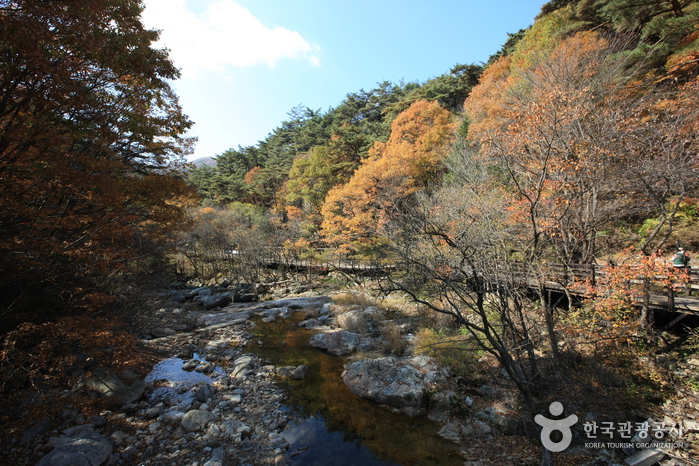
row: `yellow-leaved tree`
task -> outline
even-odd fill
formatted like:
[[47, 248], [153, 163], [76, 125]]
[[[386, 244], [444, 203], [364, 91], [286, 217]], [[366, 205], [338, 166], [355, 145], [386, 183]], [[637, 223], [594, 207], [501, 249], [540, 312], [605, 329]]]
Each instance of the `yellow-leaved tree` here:
[[372, 147], [369, 158], [362, 163], [348, 183], [334, 188], [329, 192], [322, 207], [322, 233], [328, 243], [339, 248], [341, 252], [360, 255], [369, 254], [382, 244], [381, 230], [390, 218], [393, 210], [402, 208], [411, 195], [420, 190], [428, 189], [441, 181], [444, 170], [443, 163], [451, 148], [457, 123], [451, 114], [437, 103], [421, 100], [416, 102], [398, 116], [392, 124], [389, 140], [384, 143], [378, 142]]

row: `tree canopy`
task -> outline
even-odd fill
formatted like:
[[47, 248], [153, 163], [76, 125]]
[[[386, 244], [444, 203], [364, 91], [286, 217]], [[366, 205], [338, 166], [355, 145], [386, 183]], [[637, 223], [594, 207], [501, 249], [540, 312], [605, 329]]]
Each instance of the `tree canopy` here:
[[180, 75], [165, 51], [150, 47], [159, 33], [145, 29], [140, 20], [142, 6], [137, 0], [78, 0], [56, 1], [25, 0], [0, 2], [0, 238], [0, 278], [8, 309], [18, 308], [41, 288], [43, 299], [53, 299], [56, 307], [71, 305], [87, 307], [106, 298], [100, 295], [98, 284], [160, 240], [167, 228], [175, 228], [183, 218], [175, 199], [189, 195], [177, 168], [193, 142], [183, 135], [193, 123], [184, 115], [168, 82]]
[[323, 220], [322, 229], [327, 241], [345, 251], [355, 253], [362, 253], [381, 244], [380, 232], [392, 216], [392, 210], [400, 207], [402, 201], [415, 192], [438, 184], [445, 169], [443, 163], [449, 152], [456, 126], [450, 114], [437, 103], [420, 100], [413, 104], [393, 121], [389, 141], [375, 143], [370, 153], [371, 157], [361, 164], [347, 184], [335, 186], [329, 193], [322, 208]]
[[698, 9], [695, 0], [554, 0], [546, 4], [532, 26], [508, 35], [508, 41], [483, 65], [455, 65], [449, 72], [422, 83], [380, 83], [373, 90], [349, 93], [338, 106], [321, 113], [301, 106], [294, 108], [287, 119], [260, 144], [221, 153], [217, 168], [202, 167], [190, 173], [189, 180], [214, 204], [223, 205], [238, 201], [263, 206], [279, 215], [281, 224], [294, 224], [298, 235], [318, 246], [344, 244], [349, 252], [360, 246], [352, 239], [341, 240], [352, 222], [356, 223], [355, 240], [382, 223], [387, 204], [376, 197], [379, 190], [387, 203], [397, 202], [413, 189], [429, 191], [439, 176], [421, 185], [407, 173], [416, 149], [392, 140], [399, 131], [393, 123], [415, 119], [415, 103], [434, 102], [461, 124], [455, 136], [477, 146], [480, 156], [496, 171], [511, 194], [511, 209], [520, 211], [511, 218], [513, 228], [522, 230], [528, 225], [542, 252], [566, 263], [595, 262], [600, 252], [599, 231], [608, 227], [613, 219], [645, 223], [641, 247], [645, 252], [667, 241], [673, 234], [674, 218], [695, 190], [691, 181], [661, 183], [673, 164], [686, 173], [694, 173], [694, 165], [675, 135], [691, 118], [688, 112], [670, 109], [671, 102], [684, 101], [699, 72]]

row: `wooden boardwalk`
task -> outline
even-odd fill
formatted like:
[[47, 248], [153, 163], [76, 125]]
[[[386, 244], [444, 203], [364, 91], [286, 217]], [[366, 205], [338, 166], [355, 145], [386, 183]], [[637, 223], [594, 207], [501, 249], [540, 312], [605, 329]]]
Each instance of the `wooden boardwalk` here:
[[[282, 254], [274, 252], [254, 258], [254, 263], [264, 267], [299, 272], [299, 271], [321, 273], [337, 271], [349, 274], [381, 275], [393, 272], [396, 266], [341, 258], [330, 259], [314, 258], [302, 258], [295, 254]], [[585, 265], [565, 266], [550, 265], [545, 285], [546, 289], [553, 292], [565, 292], [571, 296], [584, 297], [589, 295], [580, 287], [574, 285], [586, 282], [594, 287], [606, 283], [607, 279], [600, 266]], [[688, 315], [699, 315], [699, 268], [689, 270], [689, 283], [679, 291], [666, 288], [664, 292], [651, 292], [647, 302], [652, 309]], [[537, 290], [540, 282], [529, 275], [524, 264], [509, 264], [512, 268], [507, 273], [521, 274], [518, 281], [521, 285]], [[236, 251], [232, 253], [223, 253], [217, 258], [232, 261], [243, 260], [243, 255]], [[638, 298], [639, 305], [643, 304], [643, 298]], [[640, 283], [639, 279], [631, 282]]]
[[651, 294], [650, 297], [650, 304], [653, 308], [670, 312], [677, 312], [686, 314], [699, 315], [699, 297], [693, 296], [688, 297], [684, 296], [673, 296], [673, 297]]
[[[648, 305], [651, 309], [694, 315], [699, 315], [699, 269], [688, 269], [688, 283], [676, 283], [673, 288], [664, 288], [664, 291], [657, 291], [660, 287], [657, 282], [666, 277], [660, 277], [650, 285], [657, 290], [649, 293]], [[586, 282], [594, 286], [607, 284], [608, 278], [599, 266], [575, 266], [571, 268], [565, 268], [561, 266], [553, 266], [545, 284], [547, 290], [562, 292], [581, 297], [589, 296], [588, 291], [575, 286], [575, 282]], [[522, 280], [531, 288], [538, 288], [538, 282], [528, 277], [524, 277], [526, 272], [522, 271]], [[643, 282], [639, 279], [631, 279], [629, 283], [638, 284]], [[644, 301], [642, 297], [638, 297], [637, 300], [640, 306]], [[633, 271], [633, 265], [628, 268]]]

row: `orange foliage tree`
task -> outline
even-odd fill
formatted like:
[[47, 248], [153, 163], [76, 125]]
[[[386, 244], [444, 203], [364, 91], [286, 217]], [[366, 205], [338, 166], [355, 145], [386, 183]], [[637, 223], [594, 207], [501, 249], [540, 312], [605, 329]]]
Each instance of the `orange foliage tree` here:
[[330, 190], [321, 209], [323, 219], [322, 232], [327, 242], [339, 247], [341, 251], [351, 253], [367, 253], [383, 243], [379, 233], [390, 218], [392, 210], [401, 208], [401, 203], [417, 191], [427, 189], [441, 181], [444, 170], [444, 161], [450, 151], [454, 138], [456, 124], [451, 114], [440, 107], [438, 103], [423, 100], [415, 102], [392, 122], [390, 139], [384, 143], [378, 142], [372, 147], [369, 158], [361, 164], [348, 183]]
[[525, 60], [517, 57], [501, 59], [484, 73], [480, 86], [476, 87], [465, 106], [471, 120], [469, 139], [480, 145], [483, 156], [503, 169], [513, 188], [512, 208], [519, 211], [518, 225], [527, 227], [526, 234], [532, 238], [532, 253], [539, 253], [553, 247], [561, 263], [591, 263], [595, 258], [597, 228], [609, 220], [615, 212], [613, 178], [618, 176], [616, 155], [607, 145], [609, 123], [615, 124], [617, 115], [609, 107], [609, 98], [615, 87], [613, 70], [607, 58], [611, 53], [609, 42], [592, 33], [581, 33], [562, 42], [550, 52]]
[[110, 298], [99, 289], [135, 259], [147, 257], [165, 237], [166, 232], [181, 226], [183, 200], [191, 194], [181, 179], [178, 165], [193, 143], [183, 135], [191, 125], [166, 80], [177, 78], [179, 74], [164, 50], [150, 48], [158, 33], [144, 28], [139, 18], [143, 7], [137, 0], [71, 0], [60, 2], [27, 0], [5, 3], [0, 12], [0, 47], [4, 56], [0, 63], [0, 282], [2, 306], [6, 313], [18, 310], [41, 297], [41, 310], [71, 307], [92, 308]]
[[619, 122], [615, 132], [621, 136], [610, 142], [618, 153], [623, 155], [625, 170], [624, 176], [620, 178], [620, 185], [632, 203], [627, 206], [630, 211], [652, 220], [653, 226], [638, 247], [646, 255], [657, 249], [665, 246], [672, 237], [681, 216], [683, 206], [697, 196], [699, 189], [699, 160], [696, 155], [699, 150], [699, 145], [696, 136], [699, 125], [699, 77], [695, 79], [679, 86], [671, 82], [655, 88], [653, 93], [645, 93], [638, 99], [635, 89], [631, 89], [623, 95], [635, 104], [626, 106], [625, 118]]
[[620, 218], [654, 219], [656, 227], [641, 239], [640, 248], [646, 255], [663, 246], [671, 236], [680, 205], [699, 190], [699, 166], [696, 159], [697, 144], [691, 129], [697, 126], [697, 105], [696, 80], [681, 86], [655, 78], [645, 81], [626, 76], [625, 63], [616, 54], [623, 42], [612, 43], [591, 32], [584, 32], [540, 49], [533, 48], [531, 38], [511, 56], [500, 59], [484, 72], [480, 85], [474, 89], [465, 106], [470, 122], [468, 140], [479, 145], [484, 160], [500, 168], [512, 189], [511, 209], [516, 213], [514, 227], [532, 238], [530, 254], [541, 254], [565, 264], [593, 263], [599, 254], [598, 233]]

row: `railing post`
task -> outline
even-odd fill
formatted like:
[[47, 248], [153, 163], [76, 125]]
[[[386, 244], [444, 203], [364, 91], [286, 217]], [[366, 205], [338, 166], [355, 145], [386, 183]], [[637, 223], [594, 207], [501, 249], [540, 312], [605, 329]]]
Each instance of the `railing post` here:
[[675, 306], [674, 291], [671, 285], [668, 289], [668, 312], [674, 312]]

